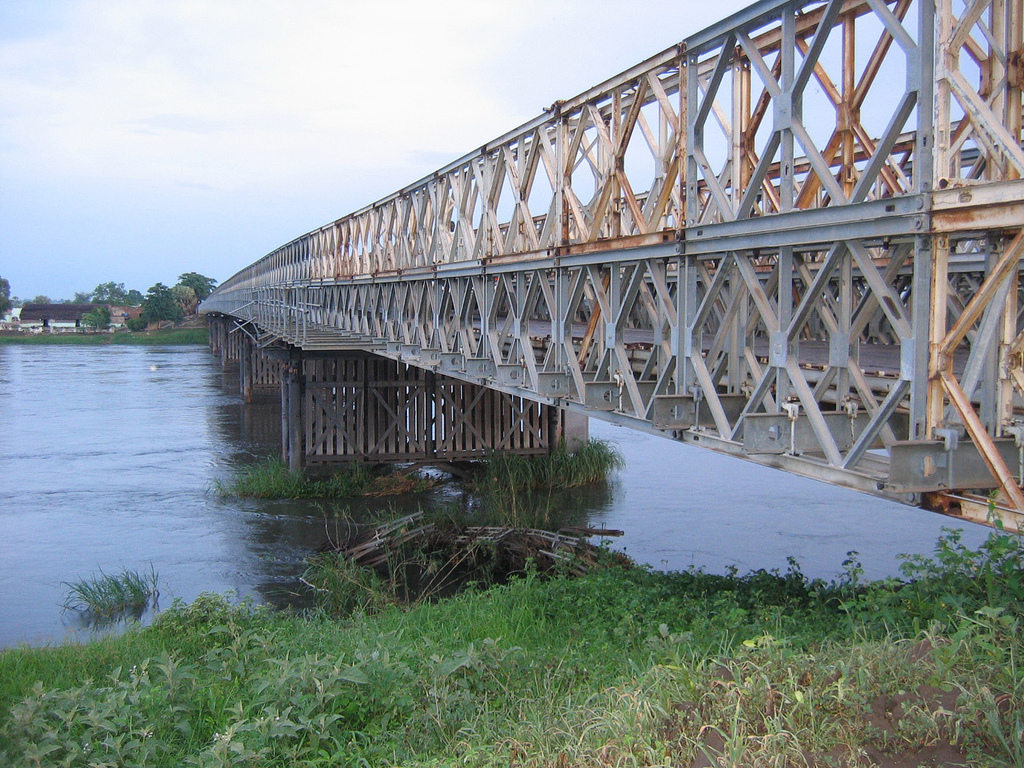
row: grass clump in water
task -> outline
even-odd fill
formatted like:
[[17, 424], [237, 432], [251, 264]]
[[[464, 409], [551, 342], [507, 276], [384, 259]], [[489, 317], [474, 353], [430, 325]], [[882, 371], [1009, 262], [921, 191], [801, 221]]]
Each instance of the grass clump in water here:
[[384, 496], [420, 492], [431, 488], [434, 481], [427, 477], [400, 473], [388, 468], [372, 468], [359, 464], [337, 471], [324, 478], [314, 478], [303, 472], [291, 472], [285, 463], [278, 459], [269, 459], [242, 470], [229, 482], [214, 481], [214, 489], [222, 496], [232, 496], [244, 498], [279, 499], [297, 499], [314, 498], [331, 500], [364, 496]]
[[152, 569], [148, 574], [125, 569], [116, 574], [107, 574], [102, 571], [92, 577], [74, 582], [65, 582], [69, 592], [64, 604], [64, 609], [77, 611], [87, 614], [95, 621], [102, 623], [130, 616], [140, 616], [159, 595], [157, 573]]
[[571, 489], [604, 483], [615, 470], [623, 468], [625, 463], [621, 453], [607, 441], [590, 439], [570, 452], [563, 440], [550, 454], [530, 456], [496, 452], [489, 456], [482, 473], [473, 483], [473, 488], [484, 498], [484, 514], [490, 524], [556, 530], [576, 516], [574, 499], [564, 492]]
[[605, 481], [613, 471], [624, 467], [624, 458], [608, 441], [592, 439], [580, 445], [574, 452], [569, 452], [564, 441], [548, 454], [529, 456], [497, 452], [489, 456], [484, 473], [476, 482], [477, 489], [491, 491], [497, 488], [509, 488], [537, 490], [573, 488]]

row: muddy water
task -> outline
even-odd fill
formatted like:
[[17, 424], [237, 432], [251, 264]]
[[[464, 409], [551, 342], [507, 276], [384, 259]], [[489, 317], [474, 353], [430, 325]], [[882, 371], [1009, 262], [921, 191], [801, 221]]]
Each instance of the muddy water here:
[[[245, 406], [237, 400], [234, 381], [204, 347], [32, 347], [0, 346], [0, 647], [89, 636], [78, 615], [62, 609], [69, 582], [102, 572], [154, 569], [159, 574], [161, 607], [209, 591], [234, 593], [280, 604], [296, 600], [303, 558], [326, 539], [341, 517], [407, 513], [418, 507], [462, 503], [459, 489], [447, 485], [420, 497], [346, 505], [221, 499], [210, 488], [215, 480], [228, 478], [237, 467], [276, 452], [280, 419], [274, 404]], [[807, 575], [834, 578], [849, 550], [857, 550], [869, 578], [898, 574], [898, 553], [930, 553], [948, 519], [596, 421], [591, 434], [617, 443], [628, 465], [605, 487], [574, 495], [575, 504], [590, 523], [626, 531], [614, 544], [637, 560], [662, 569], [786, 568], [786, 556], [795, 556]], [[985, 538], [987, 530], [967, 525], [964, 539], [975, 545]]]

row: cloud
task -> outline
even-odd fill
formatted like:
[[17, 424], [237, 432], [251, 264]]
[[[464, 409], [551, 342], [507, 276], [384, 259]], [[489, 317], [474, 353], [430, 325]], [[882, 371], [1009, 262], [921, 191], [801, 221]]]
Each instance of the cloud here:
[[[497, 19], [498, 6], [489, 3], [392, 1], [388, 2], [160, 2], [156, 0], [88, 0], [70, 7], [53, 30], [0, 43], [0, 85], [6, 96], [0, 123], [6, 136], [4, 162], [23, 172], [52, 172], [67, 176], [112, 177], [233, 189], [312, 166], [327, 171], [376, 163], [405, 151], [458, 153], [468, 142], [475, 143], [483, 131], [497, 132], [512, 117], [476, 74], [502, 45], [501, 36], [515, 33], [515, 19]], [[456, 123], [450, 119], [452, 98], [473, 104]]]
[[[640, 0], [625, 7], [617, 0], [43, 0], [0, 2], [0, 272], [19, 295], [43, 293], [62, 297], [112, 279], [142, 289], [186, 271], [201, 271], [221, 280], [278, 245], [395, 191], [536, 116], [556, 99], [571, 97], [718, 19], [693, 12], [704, 0]], [[716, 14], [743, 6], [742, 0], [722, 0]]]

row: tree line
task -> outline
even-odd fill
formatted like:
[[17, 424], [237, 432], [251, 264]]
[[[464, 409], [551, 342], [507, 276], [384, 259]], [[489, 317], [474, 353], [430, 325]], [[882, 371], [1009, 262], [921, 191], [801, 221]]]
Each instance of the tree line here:
[[83, 316], [83, 323], [96, 327], [105, 327], [110, 324], [110, 306], [143, 307], [139, 318], [129, 321], [129, 329], [140, 330], [151, 322], [170, 321], [178, 322], [187, 315], [195, 313], [199, 303], [210, 295], [217, 285], [217, 281], [196, 272], [187, 272], [180, 275], [176, 284], [170, 287], [160, 282], [150, 287], [145, 294], [133, 289], [127, 289], [124, 283], [107, 282], [99, 284], [92, 292], [76, 292], [71, 301], [54, 302], [44, 295], [37, 296], [33, 299], [24, 301], [10, 295], [10, 282], [0, 276], [0, 314], [7, 313], [12, 307], [33, 303], [47, 304], [60, 303], [92, 304], [97, 305]]

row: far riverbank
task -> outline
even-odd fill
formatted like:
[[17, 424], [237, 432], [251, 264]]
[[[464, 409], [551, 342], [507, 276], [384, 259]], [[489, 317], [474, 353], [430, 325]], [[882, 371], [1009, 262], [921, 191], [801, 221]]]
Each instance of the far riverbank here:
[[103, 332], [45, 333], [8, 332], [0, 334], [0, 345], [58, 345], [91, 346], [114, 344], [119, 345], [208, 345], [208, 330], [204, 328], [174, 328], [151, 331], [133, 332], [129, 331]]

